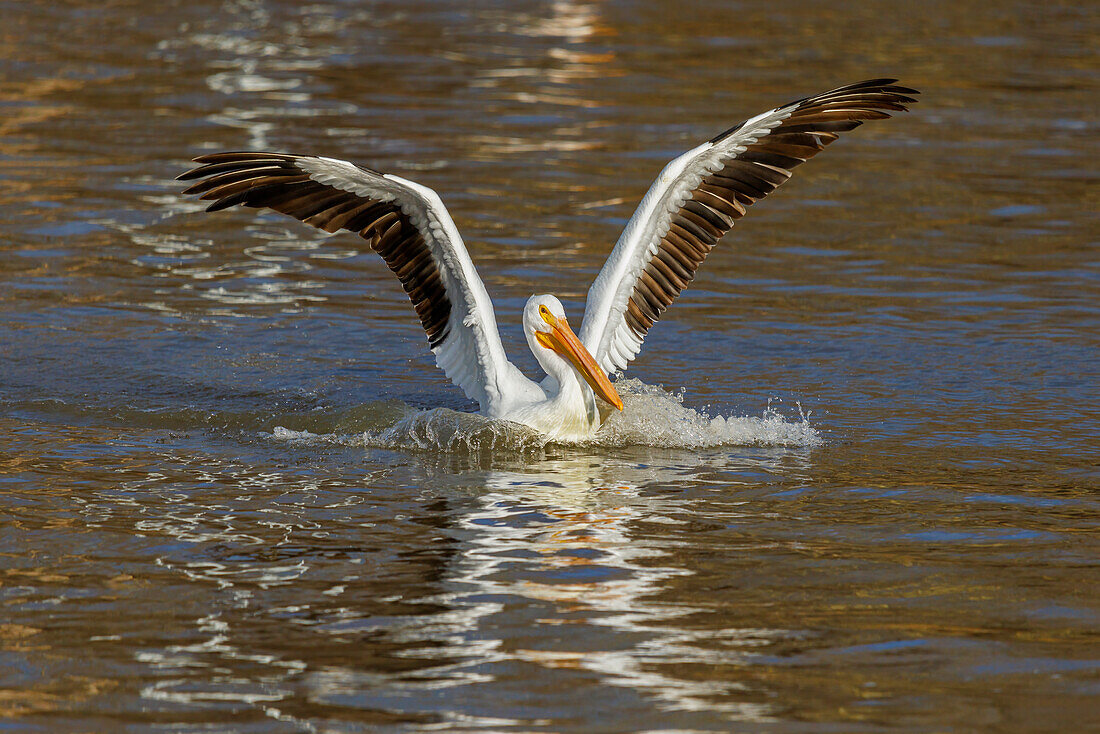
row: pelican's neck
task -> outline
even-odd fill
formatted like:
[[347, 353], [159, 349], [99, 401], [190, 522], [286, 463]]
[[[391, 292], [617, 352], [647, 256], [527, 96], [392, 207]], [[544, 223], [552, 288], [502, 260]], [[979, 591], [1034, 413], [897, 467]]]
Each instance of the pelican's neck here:
[[529, 335], [528, 340], [533, 354], [549, 378], [540, 383], [546, 394], [546, 400], [540, 413], [557, 425], [537, 425], [540, 430], [551, 435], [561, 436], [586, 437], [599, 428], [601, 420], [595, 394], [569, 361], [556, 353], [541, 346]]
[[545, 384], [548, 401], [559, 405], [582, 405], [590, 402], [595, 406], [595, 395], [591, 389], [577, 373], [573, 366], [566, 363], [563, 370], [556, 374], [548, 371], [548, 376], [553, 379]]
[[544, 347], [536, 341], [534, 329], [530, 328], [525, 324], [526, 339], [533, 355], [549, 379], [542, 381], [541, 385], [545, 391], [548, 401], [560, 400], [564, 394], [567, 399], [582, 394], [583, 390], [591, 391], [572, 365], [562, 356]]

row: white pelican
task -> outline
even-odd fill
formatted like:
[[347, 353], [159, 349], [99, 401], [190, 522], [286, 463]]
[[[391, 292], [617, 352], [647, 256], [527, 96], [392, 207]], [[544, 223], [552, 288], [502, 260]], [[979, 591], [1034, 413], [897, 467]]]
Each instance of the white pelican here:
[[331, 233], [342, 229], [358, 233], [381, 255], [412, 301], [439, 367], [488, 417], [526, 424], [555, 441], [584, 441], [601, 428], [602, 414], [596, 396], [620, 411], [623, 405], [607, 373], [624, 370], [639, 351], [647, 331], [688, 284], [709, 252], [751, 205], [788, 179], [792, 169], [821, 151], [841, 133], [905, 109], [918, 91], [895, 85], [896, 79], [874, 79], [836, 89], [773, 109], [729, 129], [671, 161], [648, 190], [588, 292], [579, 338], [572, 332], [560, 301], [552, 295], [532, 295], [522, 312], [527, 342], [547, 376], [540, 384], [528, 379], [507, 359], [499, 337], [492, 303], [452, 220], [436, 192], [415, 182], [328, 157], [261, 152], [221, 152], [194, 158], [201, 165], [181, 175], [179, 179], [203, 179], [184, 191], [212, 201], [209, 212], [237, 205], [271, 208]]

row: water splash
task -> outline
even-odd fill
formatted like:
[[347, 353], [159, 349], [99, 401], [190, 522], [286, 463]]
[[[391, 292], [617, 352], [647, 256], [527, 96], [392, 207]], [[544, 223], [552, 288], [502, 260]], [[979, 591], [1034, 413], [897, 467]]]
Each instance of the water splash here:
[[745, 446], [817, 446], [823, 443], [820, 435], [810, 424], [807, 416], [799, 410], [798, 420], [790, 420], [771, 406], [759, 417], [745, 416], [735, 417], [714, 416], [683, 405], [683, 393], [671, 393], [659, 386], [648, 385], [636, 379], [616, 381], [616, 388], [624, 400], [624, 410], [609, 417], [591, 443], [595, 445], [611, 447], [630, 446], [645, 446], [679, 448], [700, 448], [732, 445]]
[[[673, 394], [658, 386], [652, 386], [635, 379], [617, 381], [616, 387], [624, 402], [624, 410], [610, 416], [596, 436], [581, 446], [611, 448], [638, 446], [678, 449], [693, 449], [727, 446], [810, 447], [823, 444], [821, 436], [801, 411], [795, 421], [770, 406], [760, 417], [712, 415], [683, 405], [683, 394]], [[439, 451], [458, 454], [513, 453], [519, 454], [542, 453], [552, 444], [539, 433], [522, 425], [442, 408], [423, 411], [406, 406], [405, 411], [389, 424], [355, 433], [320, 434], [277, 426], [270, 435], [276, 440], [312, 444], [334, 444], [417, 451]]]
[[414, 451], [430, 451], [460, 454], [503, 453], [540, 453], [546, 448], [547, 441], [541, 434], [525, 426], [505, 421], [494, 420], [478, 415], [441, 408], [423, 411], [408, 408], [405, 415], [388, 427], [349, 434], [324, 434], [289, 429], [281, 426], [276, 427], [271, 435], [274, 439], [308, 445], [334, 444]]

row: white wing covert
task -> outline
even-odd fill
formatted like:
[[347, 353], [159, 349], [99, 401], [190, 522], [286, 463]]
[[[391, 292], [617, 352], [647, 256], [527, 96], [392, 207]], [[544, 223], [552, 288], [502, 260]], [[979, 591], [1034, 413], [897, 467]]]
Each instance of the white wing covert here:
[[450, 216], [436, 192], [413, 182], [336, 159], [265, 152], [222, 152], [195, 158], [201, 165], [178, 177], [182, 180], [203, 179], [183, 192], [213, 201], [207, 211], [215, 211], [236, 205], [270, 208], [328, 232], [346, 230], [358, 233], [381, 255], [409, 297], [425, 331], [438, 366], [491, 417], [505, 410], [509, 401], [541, 392], [508, 361], [500, 341], [491, 301]]
[[866, 120], [889, 118], [891, 112], [905, 111], [918, 91], [895, 85], [896, 79], [874, 79], [843, 87], [797, 101], [762, 114], [724, 132], [670, 162], [659, 175], [628, 222], [613, 251], [588, 292], [580, 339], [607, 372], [623, 371], [638, 352], [649, 329], [689, 283], [712, 248], [746, 212], [746, 207], [770, 193], [791, 176], [791, 170], [824, 149], [843, 132], [856, 128]]

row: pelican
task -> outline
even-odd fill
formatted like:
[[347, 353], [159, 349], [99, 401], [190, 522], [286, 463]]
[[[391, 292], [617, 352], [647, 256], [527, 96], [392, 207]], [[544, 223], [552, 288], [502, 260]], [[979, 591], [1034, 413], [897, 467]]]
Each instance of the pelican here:
[[623, 371], [639, 351], [649, 329], [689, 283], [708, 254], [750, 206], [791, 177], [791, 170], [864, 121], [887, 118], [915, 101], [916, 90], [896, 85], [897, 79], [874, 79], [838, 88], [770, 110], [725, 131], [671, 161], [659, 174], [628, 223], [589, 290], [579, 335], [572, 330], [561, 303], [552, 295], [532, 295], [523, 310], [523, 327], [529, 347], [547, 376], [540, 383], [527, 378], [507, 358], [500, 339], [492, 303], [455, 225], [436, 191], [398, 176], [328, 157], [264, 152], [220, 152], [196, 157], [199, 166], [179, 176], [180, 180], [201, 179], [183, 192], [214, 201], [206, 209], [213, 212], [237, 205], [275, 210], [331, 233], [346, 229], [365, 238], [397, 277], [413, 305], [439, 367], [488, 417], [524, 424], [559, 442], [582, 442], [594, 435], [612, 408], [622, 410], [624, 404], [607, 375]]

